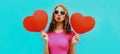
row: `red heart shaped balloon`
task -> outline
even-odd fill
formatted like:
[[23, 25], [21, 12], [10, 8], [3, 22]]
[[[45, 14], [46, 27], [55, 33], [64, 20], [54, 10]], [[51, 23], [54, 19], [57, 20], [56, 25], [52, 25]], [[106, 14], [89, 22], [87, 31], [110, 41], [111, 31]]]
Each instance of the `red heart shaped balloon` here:
[[48, 16], [46, 12], [42, 10], [38, 10], [34, 12], [33, 16], [28, 16], [24, 19], [23, 24], [25, 29], [32, 32], [41, 32], [39, 31], [44, 30], [47, 24], [48, 18]]
[[75, 31], [76, 32], [80, 34], [86, 33], [87, 32], [91, 30], [95, 25], [95, 21], [93, 17], [89, 16], [83, 16], [83, 15], [79, 13], [76, 13], [72, 14], [72, 15], [70, 19], [71, 24], [73, 28]]

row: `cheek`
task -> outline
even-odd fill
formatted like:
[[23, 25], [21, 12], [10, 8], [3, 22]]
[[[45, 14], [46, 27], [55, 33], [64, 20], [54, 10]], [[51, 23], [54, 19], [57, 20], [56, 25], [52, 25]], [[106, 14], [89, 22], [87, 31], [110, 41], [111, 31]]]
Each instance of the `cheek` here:
[[54, 15], [55, 18], [57, 18], [57, 15]]
[[64, 20], [65, 18], [65, 16], [60, 17], [63, 19], [60, 20]]
[[57, 20], [57, 15], [54, 15], [55, 20]]

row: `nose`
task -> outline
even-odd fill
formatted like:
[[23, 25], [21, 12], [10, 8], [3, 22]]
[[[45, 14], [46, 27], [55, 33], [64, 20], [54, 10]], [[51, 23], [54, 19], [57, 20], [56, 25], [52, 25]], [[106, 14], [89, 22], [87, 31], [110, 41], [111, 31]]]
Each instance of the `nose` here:
[[61, 15], [59, 11], [58, 16], [60, 16]]
[[58, 16], [61, 16], [59, 13]]

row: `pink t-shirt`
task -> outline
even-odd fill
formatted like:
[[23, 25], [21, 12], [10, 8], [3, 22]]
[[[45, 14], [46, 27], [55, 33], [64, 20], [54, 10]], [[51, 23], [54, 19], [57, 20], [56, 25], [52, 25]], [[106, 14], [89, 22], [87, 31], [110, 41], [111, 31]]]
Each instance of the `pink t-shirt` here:
[[71, 33], [72, 34], [67, 34], [63, 31], [64, 32], [55, 33], [57, 32], [47, 32], [49, 39], [48, 47], [49, 47], [50, 54], [67, 54], [69, 49], [69, 46], [71, 42], [72, 38], [75, 34], [72, 30]]

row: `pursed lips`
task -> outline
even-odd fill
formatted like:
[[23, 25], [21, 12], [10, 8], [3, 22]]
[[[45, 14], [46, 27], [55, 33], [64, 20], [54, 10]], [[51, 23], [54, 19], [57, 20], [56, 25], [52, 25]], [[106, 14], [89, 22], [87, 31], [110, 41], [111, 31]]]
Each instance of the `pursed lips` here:
[[57, 17], [58, 20], [60, 20], [60, 17]]

